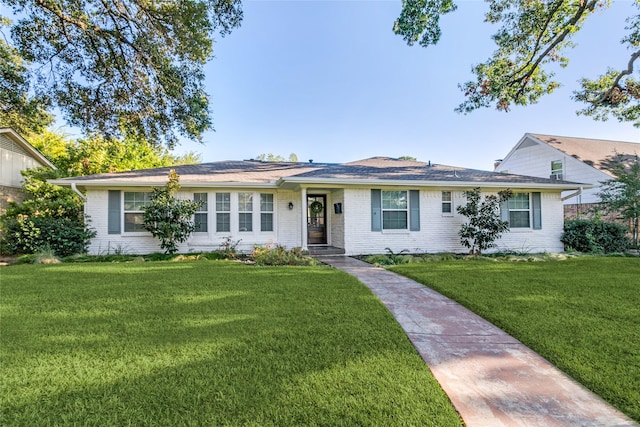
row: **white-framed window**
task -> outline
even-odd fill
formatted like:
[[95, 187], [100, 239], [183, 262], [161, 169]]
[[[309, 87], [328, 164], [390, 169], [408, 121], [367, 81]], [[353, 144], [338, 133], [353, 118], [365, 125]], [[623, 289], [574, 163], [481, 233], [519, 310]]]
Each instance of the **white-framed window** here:
[[563, 179], [563, 164], [562, 160], [553, 160], [555, 161], [551, 161], [551, 177], [557, 179]]
[[216, 221], [216, 232], [231, 232], [231, 226], [230, 222], [231, 216], [231, 197], [230, 193], [216, 193], [215, 195], [216, 203], [215, 201]]
[[273, 231], [273, 220], [274, 202], [274, 198], [273, 194], [267, 193], [260, 193], [260, 209], [261, 213], [260, 218], [261, 224], [259, 229], [263, 232], [269, 232]]
[[452, 192], [450, 191], [442, 191], [442, 202], [441, 208], [442, 214], [447, 215], [451, 215], [453, 214], [452, 205]]
[[199, 203], [200, 205], [197, 210], [194, 216], [195, 227], [195, 232], [200, 232], [204, 233], [208, 232], [208, 193], [194, 193], [194, 202]]
[[399, 229], [408, 229], [408, 208], [407, 191], [390, 191], [382, 190], [382, 228], [390, 230]]
[[508, 201], [509, 217], [509, 228], [530, 228], [531, 224], [531, 206], [529, 193], [514, 193]]
[[238, 195], [238, 228], [240, 232], [248, 232], [253, 231], [253, 193], [245, 192], [239, 192]]
[[124, 232], [145, 232], [143, 219], [144, 209], [146, 207], [151, 203], [151, 192], [124, 192], [124, 202], [123, 206], [124, 216]]

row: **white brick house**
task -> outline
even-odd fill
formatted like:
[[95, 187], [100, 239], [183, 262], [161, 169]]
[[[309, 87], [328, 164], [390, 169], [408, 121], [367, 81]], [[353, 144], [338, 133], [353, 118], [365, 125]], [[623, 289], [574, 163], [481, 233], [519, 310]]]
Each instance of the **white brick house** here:
[[[310, 163], [274, 163], [254, 161], [228, 161], [175, 167], [182, 187], [178, 197], [205, 201], [195, 219], [199, 228], [181, 248], [182, 252], [198, 252], [218, 249], [226, 238], [240, 242], [238, 250], [249, 251], [256, 244], [279, 244], [289, 248], [300, 247], [319, 253], [325, 248], [332, 248], [349, 255], [407, 250], [414, 252], [467, 252], [459, 241], [458, 231], [465, 218], [456, 212], [456, 206], [464, 204], [463, 191], [478, 187], [486, 194], [509, 188], [515, 193], [509, 204], [501, 207], [503, 218], [511, 220], [511, 228], [498, 242], [498, 250], [513, 250], [534, 252], [560, 252], [564, 248], [560, 241], [563, 225], [561, 191], [579, 189], [583, 184], [540, 178], [467, 169], [413, 161], [378, 157], [344, 164]], [[141, 254], [159, 251], [158, 241], [141, 227], [142, 212], [152, 187], [165, 186], [170, 168], [146, 170], [60, 179], [50, 182], [75, 188], [86, 195], [85, 209], [97, 234], [89, 248], [90, 254], [111, 253], [116, 250]]]

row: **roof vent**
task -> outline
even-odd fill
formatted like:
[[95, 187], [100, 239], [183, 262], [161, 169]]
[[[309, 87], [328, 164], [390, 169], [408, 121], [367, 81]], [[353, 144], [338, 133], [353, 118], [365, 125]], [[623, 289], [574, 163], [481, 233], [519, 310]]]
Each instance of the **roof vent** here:
[[313, 159], [309, 159], [308, 161], [311, 165], [313, 163]]

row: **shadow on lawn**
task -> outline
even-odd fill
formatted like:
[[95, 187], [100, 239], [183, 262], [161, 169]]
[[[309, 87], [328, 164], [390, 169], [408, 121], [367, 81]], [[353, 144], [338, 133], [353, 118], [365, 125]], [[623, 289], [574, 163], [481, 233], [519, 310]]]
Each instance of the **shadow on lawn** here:
[[[27, 287], [10, 281], [3, 285], [3, 386], [0, 425], [240, 425], [244, 424], [275, 425], [321, 424], [328, 425], [388, 424], [395, 419], [406, 419], [408, 424], [427, 424], [451, 413], [446, 400], [436, 406], [423, 397], [423, 405], [415, 405], [416, 396], [428, 396], [433, 379], [387, 311], [378, 302], [363, 285], [343, 274], [328, 274], [329, 269], [307, 269], [303, 281], [288, 269], [253, 270], [241, 276], [193, 264], [187, 277], [183, 267], [152, 268], [124, 267], [127, 273], [104, 282], [109, 269], [86, 270], [47, 268], [31, 270], [34, 284]], [[390, 328], [397, 328], [397, 334], [389, 334]]]

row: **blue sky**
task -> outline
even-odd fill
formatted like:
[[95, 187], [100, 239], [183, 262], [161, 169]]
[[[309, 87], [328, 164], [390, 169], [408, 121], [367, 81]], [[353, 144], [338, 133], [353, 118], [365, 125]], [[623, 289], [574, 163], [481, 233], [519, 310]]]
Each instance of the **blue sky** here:
[[574, 114], [579, 105], [569, 99], [581, 76], [598, 76], [609, 65], [619, 67], [626, 65], [630, 53], [619, 43], [624, 34], [625, 18], [637, 10], [629, 0], [615, 2], [611, 8], [592, 16], [575, 39], [579, 46], [570, 53], [570, 66], [557, 72], [563, 87], [534, 106], [515, 108], [509, 113], [488, 109], [462, 115], [453, 111], [463, 100], [458, 84], [472, 79], [471, 66], [485, 60], [495, 48], [490, 37], [496, 28], [482, 21], [487, 4], [478, 0], [458, 1], [458, 10], [442, 19], [443, 37], [438, 45], [430, 48], [410, 47], [392, 32], [392, 26], [401, 9], [401, 1], [245, 1], [243, 25], [225, 38], [216, 38], [215, 56], [206, 67], [207, 90], [210, 95], [215, 131], [205, 134], [205, 145], [185, 142], [176, 151], [192, 150], [201, 153], [203, 161], [250, 159], [261, 153], [272, 153], [286, 156], [296, 152], [300, 161], [343, 162], [374, 156], [414, 156], [419, 160], [473, 168], [491, 170], [495, 159], [504, 157], [525, 132], [640, 142], [640, 129], [612, 120], [600, 122]]

